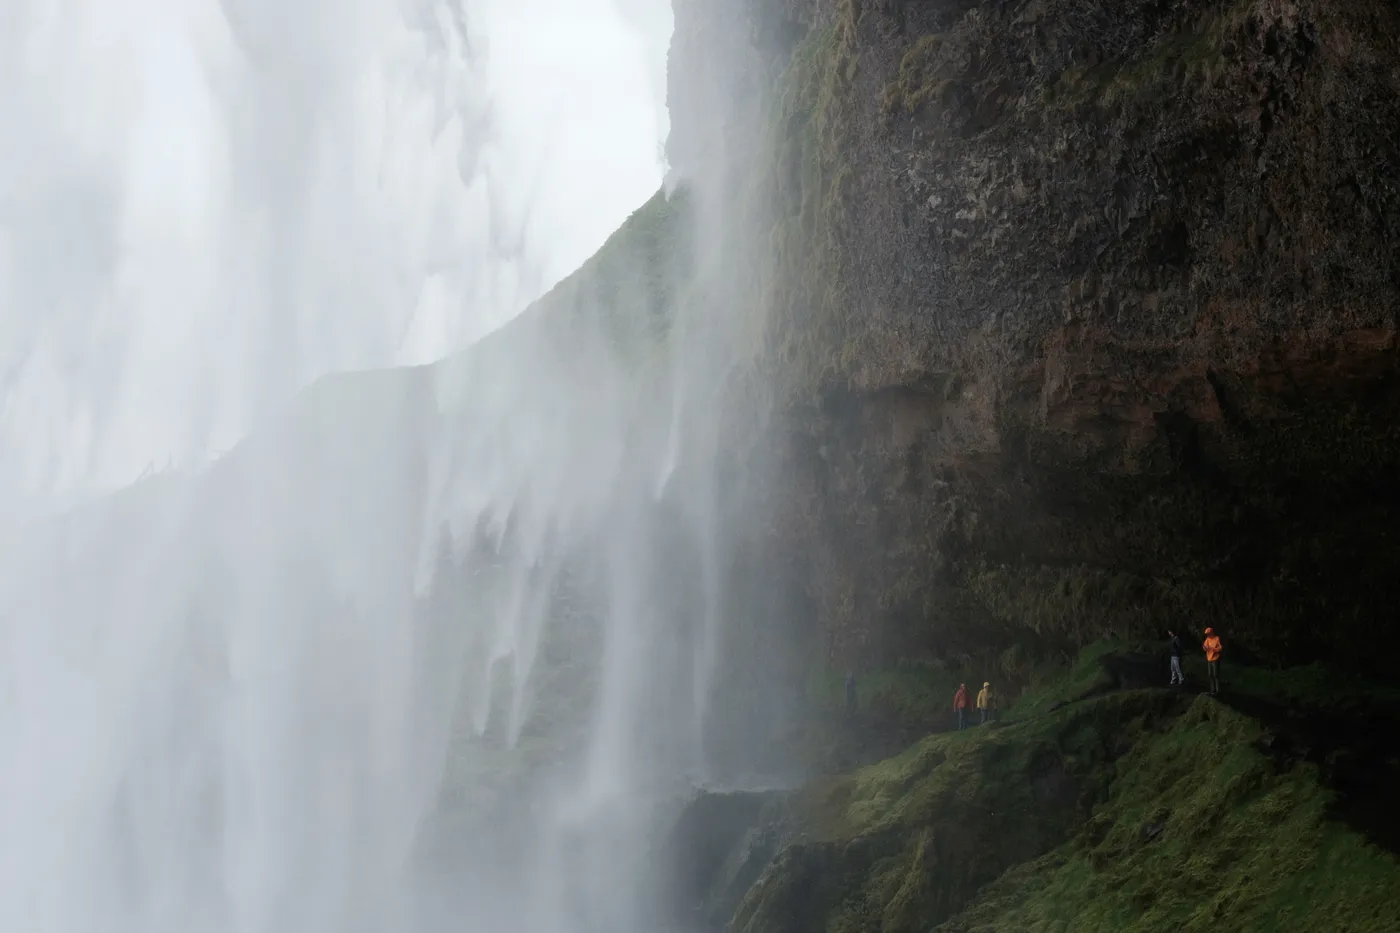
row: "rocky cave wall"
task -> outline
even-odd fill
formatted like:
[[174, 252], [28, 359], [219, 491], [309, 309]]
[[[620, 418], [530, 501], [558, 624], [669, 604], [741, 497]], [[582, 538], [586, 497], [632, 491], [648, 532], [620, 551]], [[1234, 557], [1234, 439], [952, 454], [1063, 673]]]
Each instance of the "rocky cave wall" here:
[[906, 656], [957, 658], [1000, 654], [1015, 645], [1065, 646], [1101, 636], [1220, 626], [1237, 655], [1276, 661], [1314, 660], [1389, 671], [1399, 646], [1400, 565], [1397, 313], [1400, 296], [1400, 8], [1386, 0], [1166, 0], [1128, 5], [1095, 0], [675, 0], [671, 159], [744, 234], [728, 266], [752, 317], [757, 362], [772, 392], [769, 550], [810, 642], [836, 663], [881, 664]]

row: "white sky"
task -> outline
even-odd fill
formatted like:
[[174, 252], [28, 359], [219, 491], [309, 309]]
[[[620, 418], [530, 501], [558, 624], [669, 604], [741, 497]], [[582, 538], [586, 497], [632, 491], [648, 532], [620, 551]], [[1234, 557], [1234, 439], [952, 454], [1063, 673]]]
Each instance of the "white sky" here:
[[669, 0], [0, 0], [0, 517], [136, 478], [148, 464], [191, 463], [224, 448], [301, 386], [327, 371], [435, 359], [495, 327], [585, 259], [660, 184], [666, 123], [664, 70], [671, 23]]

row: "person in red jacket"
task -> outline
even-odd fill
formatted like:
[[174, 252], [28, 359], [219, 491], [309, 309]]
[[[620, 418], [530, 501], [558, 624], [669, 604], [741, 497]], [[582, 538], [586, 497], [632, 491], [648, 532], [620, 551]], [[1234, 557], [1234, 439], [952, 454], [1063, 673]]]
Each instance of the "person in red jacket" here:
[[1208, 627], [1205, 631], [1206, 637], [1203, 646], [1206, 656], [1211, 696], [1219, 693], [1219, 663], [1223, 650], [1223, 645], [1218, 635], [1216, 635], [1213, 628]]
[[953, 700], [953, 707], [956, 716], [957, 728], [960, 731], [966, 729], [966, 712], [969, 704], [967, 689], [965, 683], [960, 685], [955, 694]]

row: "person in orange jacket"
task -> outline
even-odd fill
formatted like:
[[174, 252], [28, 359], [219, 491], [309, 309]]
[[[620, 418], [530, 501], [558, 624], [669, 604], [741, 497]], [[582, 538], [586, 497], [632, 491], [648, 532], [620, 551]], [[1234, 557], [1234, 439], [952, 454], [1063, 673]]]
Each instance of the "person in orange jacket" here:
[[1219, 693], [1219, 661], [1223, 652], [1223, 645], [1218, 635], [1216, 635], [1213, 628], [1208, 627], [1205, 631], [1206, 636], [1203, 646], [1206, 656], [1211, 696]]
[[955, 694], [953, 700], [953, 708], [955, 712], [957, 728], [960, 732], [966, 728], [966, 713], [969, 703], [967, 689], [965, 683], [961, 683]]

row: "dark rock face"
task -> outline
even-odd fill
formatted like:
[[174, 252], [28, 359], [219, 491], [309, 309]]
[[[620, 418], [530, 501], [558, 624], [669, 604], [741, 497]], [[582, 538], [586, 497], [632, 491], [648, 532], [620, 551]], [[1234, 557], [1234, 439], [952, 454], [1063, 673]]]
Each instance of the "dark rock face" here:
[[658, 874], [660, 924], [662, 928], [700, 932], [724, 930], [739, 904], [770, 863], [787, 836], [783, 792], [717, 792], [701, 791], [684, 807], [656, 853], [654, 867]]
[[[990, 652], [1027, 639], [1066, 644], [1104, 635], [1218, 628], [1235, 648], [1272, 660], [1315, 658], [1394, 671], [1400, 631], [1391, 621], [1400, 599], [1400, 352], [1400, 7], [1384, 0], [1183, 0], [1118, 5], [1097, 0], [942, 0], [755, 0], [708, 4], [678, 0], [672, 121], [758, 139], [746, 216], [770, 226], [773, 261], [753, 285], [784, 415], [778, 540], [808, 561], [805, 587], [831, 655], [867, 659]], [[707, 40], [765, 61], [726, 93], [687, 96], [674, 88], [701, 70]]]

